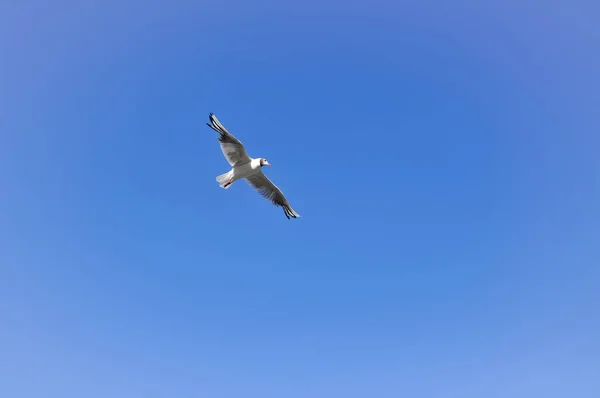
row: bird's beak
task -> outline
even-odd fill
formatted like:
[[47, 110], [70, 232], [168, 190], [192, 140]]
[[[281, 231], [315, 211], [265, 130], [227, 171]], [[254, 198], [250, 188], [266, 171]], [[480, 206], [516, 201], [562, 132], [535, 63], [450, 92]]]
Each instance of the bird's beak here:
[[268, 162], [265, 162], [266, 167], [267, 166], [271, 166], [272, 165]]

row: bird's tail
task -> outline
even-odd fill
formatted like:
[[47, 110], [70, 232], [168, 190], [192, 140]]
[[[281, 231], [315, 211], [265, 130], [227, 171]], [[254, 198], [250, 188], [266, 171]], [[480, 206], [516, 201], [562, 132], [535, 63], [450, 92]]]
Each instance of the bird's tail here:
[[221, 188], [228, 189], [231, 185], [233, 182], [232, 178], [233, 174], [231, 170], [227, 172], [216, 177], [216, 180]]

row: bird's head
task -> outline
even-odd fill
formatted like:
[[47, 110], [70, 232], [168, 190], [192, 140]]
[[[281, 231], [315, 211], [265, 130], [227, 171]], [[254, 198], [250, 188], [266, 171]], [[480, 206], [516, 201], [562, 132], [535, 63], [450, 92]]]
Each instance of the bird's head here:
[[271, 165], [265, 158], [261, 158], [260, 160], [260, 164], [261, 168], [263, 166], [271, 166]]

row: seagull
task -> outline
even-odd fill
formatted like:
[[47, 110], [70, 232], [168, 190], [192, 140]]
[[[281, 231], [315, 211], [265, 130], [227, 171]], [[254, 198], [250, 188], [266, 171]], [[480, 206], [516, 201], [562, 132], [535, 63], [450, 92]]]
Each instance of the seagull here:
[[222, 125], [213, 113], [209, 113], [210, 124], [206, 123], [209, 127], [219, 133], [218, 141], [220, 142], [221, 149], [226, 159], [232, 168], [231, 170], [216, 177], [216, 180], [221, 188], [228, 189], [236, 181], [240, 179], [245, 179], [248, 184], [258, 191], [258, 193], [273, 204], [282, 207], [285, 215], [287, 219], [301, 217], [290, 205], [280, 189], [268, 179], [262, 170], [262, 166], [272, 166], [265, 158], [252, 158], [247, 154], [243, 144]]

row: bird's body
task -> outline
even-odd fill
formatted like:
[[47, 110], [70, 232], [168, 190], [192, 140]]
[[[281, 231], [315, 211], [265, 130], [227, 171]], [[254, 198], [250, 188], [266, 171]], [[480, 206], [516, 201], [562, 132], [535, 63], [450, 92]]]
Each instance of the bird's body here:
[[289, 205], [287, 200], [279, 188], [269, 180], [262, 171], [262, 166], [270, 166], [269, 162], [264, 158], [252, 158], [247, 154], [243, 145], [240, 141], [225, 129], [225, 128], [212, 113], [208, 116], [211, 123], [207, 125], [220, 134], [218, 139], [220, 143], [223, 154], [232, 167], [231, 170], [216, 177], [220, 187], [227, 189], [237, 180], [244, 179], [266, 199], [270, 201], [275, 205], [282, 207], [287, 218], [296, 218], [301, 216]]
[[230, 187], [235, 181], [249, 177], [261, 171], [261, 164], [260, 166], [261, 159], [250, 159], [252, 160], [242, 163], [238, 163], [228, 172], [216, 177], [217, 182], [219, 182], [220, 186], [226, 189]]

